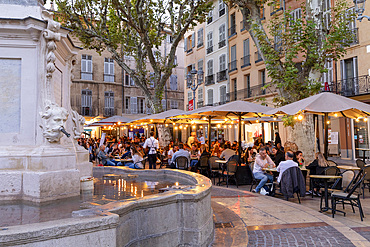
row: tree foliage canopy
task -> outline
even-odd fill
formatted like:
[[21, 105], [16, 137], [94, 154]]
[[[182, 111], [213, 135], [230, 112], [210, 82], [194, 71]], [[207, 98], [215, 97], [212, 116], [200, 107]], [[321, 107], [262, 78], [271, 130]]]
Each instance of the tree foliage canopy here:
[[[112, 58], [131, 76], [137, 86], [141, 88], [147, 98], [149, 105], [154, 113], [161, 111], [161, 103], [165, 84], [172, 73], [172, 69], [176, 66], [175, 61], [176, 50], [186, 31], [205, 20], [205, 14], [211, 9], [212, 3], [205, 0], [167, 0], [163, 1], [149, 0], [56, 0], [60, 17], [67, 27], [71, 28], [76, 36], [81, 40], [85, 48], [93, 49], [99, 52], [107, 50], [112, 54]], [[173, 41], [165, 57], [160, 49], [167, 35], [171, 35]], [[135, 60], [135, 68], [131, 68], [125, 60], [125, 56], [132, 56]], [[155, 87], [153, 88], [150, 82], [154, 82]], [[154, 73], [151, 76], [150, 71]]]

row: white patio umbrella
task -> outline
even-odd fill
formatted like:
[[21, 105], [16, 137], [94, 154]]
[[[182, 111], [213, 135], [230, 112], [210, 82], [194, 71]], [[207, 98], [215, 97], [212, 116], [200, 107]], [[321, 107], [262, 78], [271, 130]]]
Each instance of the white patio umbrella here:
[[84, 127], [93, 126], [104, 126], [116, 124], [121, 123], [126, 123], [132, 121], [132, 120], [133, 119], [122, 116], [115, 115], [117, 116], [114, 116], [107, 118], [101, 120], [87, 125]]
[[321, 93], [293, 103], [286, 105], [282, 107], [271, 110], [265, 115], [294, 115], [302, 113], [309, 113], [323, 115], [325, 116], [325, 136], [324, 153], [327, 158], [328, 144], [328, 116], [333, 116], [337, 117], [339, 116], [351, 118], [355, 119], [362, 118], [370, 116], [370, 105], [342, 96], [335, 94], [327, 92]]

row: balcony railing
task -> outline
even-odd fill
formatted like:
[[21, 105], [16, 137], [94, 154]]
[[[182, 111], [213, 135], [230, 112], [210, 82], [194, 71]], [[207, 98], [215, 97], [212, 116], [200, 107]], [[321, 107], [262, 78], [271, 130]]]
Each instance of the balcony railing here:
[[197, 108], [203, 107], [204, 102], [202, 101], [198, 101], [197, 104]]
[[227, 80], [227, 71], [226, 69], [217, 73], [217, 82], [219, 82]]
[[353, 96], [370, 93], [370, 76], [368, 75], [365, 75], [357, 77], [341, 80], [336, 81], [338, 82], [329, 82], [325, 87], [325, 84], [322, 90], [323, 91], [328, 91], [339, 94], [345, 96]]
[[226, 11], [224, 10], [227, 8], [223, 7], [225, 8], [219, 10], [219, 17], [220, 17], [224, 15]]
[[190, 53], [194, 50], [191, 48], [187, 50], [187, 53]]
[[210, 75], [206, 76], [205, 80], [205, 84], [206, 86], [210, 85], [215, 84], [214, 75], [213, 73], [212, 75]]
[[233, 60], [235, 61], [231, 61], [229, 64], [229, 73], [233, 71], [237, 70], [237, 60]]
[[250, 66], [251, 65], [250, 60], [250, 55], [247, 55], [241, 58], [241, 66], [242, 68], [248, 66]]
[[214, 17], [208, 17], [207, 20], [207, 24], [210, 24], [212, 22], [213, 18]]
[[240, 26], [241, 30], [240, 29], [241, 32], [245, 30], [246, 28], [246, 22], [247, 21], [243, 20], [240, 22]]
[[236, 34], [236, 25], [233, 25], [228, 29], [229, 33], [229, 38]]
[[256, 85], [251, 87], [236, 91], [237, 92], [234, 91], [227, 94], [227, 98], [231, 101], [239, 100], [243, 100], [248, 98], [260, 96], [268, 94], [277, 92], [276, 86], [272, 85], [264, 89], [264, 86], [260, 85]]
[[255, 53], [255, 63], [257, 63], [263, 61], [261, 54], [257, 51]]
[[213, 53], [213, 46], [211, 46], [207, 48], [207, 54], [211, 53], [212, 51]]
[[115, 114], [115, 109], [113, 108], [104, 108], [104, 117], [108, 117], [116, 115]]
[[225, 46], [226, 44], [226, 40], [223, 40], [218, 43], [219, 45], [219, 49]]

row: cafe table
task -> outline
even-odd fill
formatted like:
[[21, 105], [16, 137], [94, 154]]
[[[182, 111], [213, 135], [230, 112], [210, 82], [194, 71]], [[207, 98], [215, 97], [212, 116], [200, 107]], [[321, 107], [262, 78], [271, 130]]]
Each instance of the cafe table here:
[[365, 154], [366, 156], [366, 151], [370, 151], [370, 149], [364, 148], [356, 148], [356, 150], [363, 151], [363, 162], [365, 162], [366, 157]]
[[[215, 160], [215, 162], [219, 164], [219, 168], [222, 170], [222, 174], [223, 174], [225, 169], [224, 165], [228, 162], [225, 160]], [[221, 182], [219, 178], [219, 182], [216, 184], [219, 185], [223, 182], [227, 182], [224, 180], [224, 177], [222, 181]]]
[[324, 212], [330, 210], [332, 210], [331, 209], [328, 204], [328, 180], [331, 179], [335, 179], [342, 178], [341, 176], [333, 175], [309, 175], [310, 178], [323, 179], [324, 181], [324, 191], [325, 207], [321, 208], [323, 207], [320, 208], [320, 212]]
[[361, 170], [361, 168], [356, 166], [341, 165], [338, 165], [337, 168], [345, 170], [350, 170], [357, 171]]

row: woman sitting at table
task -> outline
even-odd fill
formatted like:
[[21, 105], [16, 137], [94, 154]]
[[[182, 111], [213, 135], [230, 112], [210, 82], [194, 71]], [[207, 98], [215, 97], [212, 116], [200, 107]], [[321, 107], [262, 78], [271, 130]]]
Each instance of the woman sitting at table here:
[[[327, 168], [328, 167], [328, 163], [322, 153], [319, 152], [315, 154], [315, 158], [316, 158], [311, 164], [306, 167], [306, 168], [310, 170], [310, 175], [318, 175], [322, 174], [326, 167]], [[313, 179], [312, 181], [313, 185], [312, 184], [313, 188], [310, 188], [309, 194], [314, 193], [314, 195], [320, 196], [320, 193], [318, 192], [321, 186], [321, 180], [319, 179]]]
[[192, 144], [192, 146], [190, 152], [191, 163], [190, 164], [191, 167], [195, 166], [198, 162], [198, 157], [199, 159], [198, 152], [197, 148], [195, 144]]
[[220, 148], [219, 144], [215, 144], [213, 150], [212, 149], [212, 154], [210, 155], [215, 156], [220, 157], [220, 156], [222, 152]]
[[297, 151], [295, 154], [295, 156], [296, 160], [295, 160], [299, 165], [300, 167], [304, 167], [305, 164], [304, 163], [303, 155], [302, 151]]
[[132, 161], [134, 162], [130, 163], [127, 163], [124, 165], [130, 167], [128, 168], [137, 169], [143, 169], [144, 167], [141, 161], [143, 161], [143, 157], [142, 153], [138, 150], [138, 146], [133, 146], [131, 147]]

